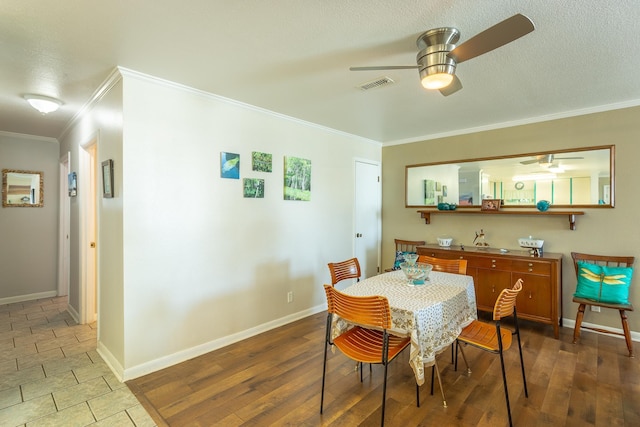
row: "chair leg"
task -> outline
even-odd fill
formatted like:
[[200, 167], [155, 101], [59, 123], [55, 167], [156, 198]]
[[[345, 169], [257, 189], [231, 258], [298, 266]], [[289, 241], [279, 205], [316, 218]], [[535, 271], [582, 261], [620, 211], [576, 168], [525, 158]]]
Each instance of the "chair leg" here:
[[383, 395], [382, 399], [381, 418], [381, 426], [384, 426], [385, 409], [386, 397], [387, 377], [387, 372], [388, 362], [384, 364], [384, 374]]
[[499, 353], [500, 357], [501, 365], [503, 380], [505, 395], [507, 410], [508, 414], [509, 424], [511, 427], [513, 426], [510, 408], [510, 406], [508, 390], [504, 360], [502, 351], [501, 349]]
[[325, 341], [324, 355], [323, 368], [322, 386], [321, 395], [321, 401], [320, 414], [324, 413], [323, 412], [324, 391], [325, 387], [326, 366], [327, 358], [327, 350], [328, 344], [326, 340]]
[[525, 372], [522, 349], [519, 331], [519, 329], [516, 325], [516, 331], [517, 337], [520, 356], [521, 367], [523, 379], [525, 396], [526, 397], [528, 398], [528, 392], [526, 379]]
[[625, 338], [629, 354], [629, 357], [633, 358], [634, 357], [633, 352], [632, 342], [627, 318], [625, 310], [619, 310]]
[[580, 304], [578, 309], [574, 330], [574, 334], [573, 343], [576, 344], [580, 336], [580, 330], [582, 322], [584, 315], [586, 305], [584, 304]]
[[430, 394], [433, 395], [434, 393], [434, 381], [435, 369], [435, 365], [436, 364], [432, 365], [431, 376], [431, 385]]
[[416, 392], [417, 406], [419, 409], [420, 405], [420, 398], [419, 394], [420, 390], [420, 386], [416, 383]]

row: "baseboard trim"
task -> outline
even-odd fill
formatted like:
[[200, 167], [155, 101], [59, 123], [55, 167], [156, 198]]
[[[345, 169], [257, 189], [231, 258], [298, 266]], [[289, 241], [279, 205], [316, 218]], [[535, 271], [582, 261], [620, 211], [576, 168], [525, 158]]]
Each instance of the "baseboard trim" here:
[[[270, 330], [293, 322], [320, 312], [326, 310], [326, 304], [307, 309], [243, 331], [224, 337], [163, 357], [122, 370], [122, 381], [128, 381], [182, 362], [240, 341]], [[103, 351], [108, 353], [107, 349], [99, 346], [101, 356]], [[113, 364], [105, 360], [113, 370]], [[117, 377], [119, 375], [114, 371]]]
[[[617, 334], [623, 334], [623, 330], [620, 328], [614, 328], [586, 322], [583, 321], [581, 325], [592, 328], [597, 328], [613, 332]], [[571, 319], [563, 319], [563, 327], [574, 329], [575, 327], [575, 320]], [[616, 336], [617, 338], [624, 339], [624, 336], [614, 335], [609, 335], [605, 333], [592, 330], [583, 330], [580, 332], [590, 332], [599, 334], [604, 335], [612, 336]], [[638, 332], [631, 331], [631, 335], [632, 341], [640, 342], [640, 333]]]
[[0, 298], [0, 305], [9, 304], [40, 299], [46, 298], [57, 297], [57, 291], [46, 291], [48, 292], [43, 292], [31, 294], [16, 296], [12, 297]]

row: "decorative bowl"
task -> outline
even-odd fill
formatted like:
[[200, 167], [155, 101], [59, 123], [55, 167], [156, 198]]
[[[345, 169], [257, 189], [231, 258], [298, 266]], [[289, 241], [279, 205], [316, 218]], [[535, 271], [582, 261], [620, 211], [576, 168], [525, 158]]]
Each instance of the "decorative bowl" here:
[[418, 254], [412, 253], [408, 253], [404, 254], [404, 259], [406, 263], [410, 265], [414, 265], [416, 262], [418, 258]]
[[450, 247], [452, 243], [453, 239], [450, 237], [439, 237], [437, 238], [439, 246], [444, 247]]
[[537, 202], [536, 206], [539, 211], [543, 212], [548, 210], [550, 206], [551, 205], [549, 201], [545, 200], [541, 200]]
[[400, 266], [408, 281], [410, 285], [419, 284], [423, 284], [428, 278], [430, 273], [433, 268], [432, 264], [421, 263], [417, 262], [412, 265], [405, 262], [400, 264]]

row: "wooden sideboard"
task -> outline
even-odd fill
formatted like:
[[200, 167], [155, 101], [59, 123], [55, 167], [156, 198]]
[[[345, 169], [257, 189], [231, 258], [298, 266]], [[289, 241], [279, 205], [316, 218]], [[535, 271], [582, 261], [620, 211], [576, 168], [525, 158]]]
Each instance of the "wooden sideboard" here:
[[454, 246], [447, 248], [436, 245], [417, 246], [417, 253], [438, 258], [467, 260], [467, 274], [474, 278], [477, 304], [478, 310], [492, 312], [496, 298], [502, 289], [512, 286], [519, 278], [523, 278], [523, 289], [516, 299], [518, 318], [553, 325], [555, 338], [559, 338], [559, 328], [562, 324], [562, 254], [554, 253], [545, 253], [539, 257], [532, 257], [526, 250], [514, 250], [504, 253], [498, 249]]

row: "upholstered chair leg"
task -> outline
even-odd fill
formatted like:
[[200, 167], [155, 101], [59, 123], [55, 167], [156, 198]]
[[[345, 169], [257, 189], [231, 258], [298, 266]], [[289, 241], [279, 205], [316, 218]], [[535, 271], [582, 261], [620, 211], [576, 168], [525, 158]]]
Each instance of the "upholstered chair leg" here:
[[573, 343], [576, 344], [580, 336], [580, 330], [582, 322], [584, 315], [586, 305], [584, 304], [580, 304], [578, 309], [574, 330], [574, 334]]
[[634, 357], [633, 352], [632, 340], [631, 339], [630, 331], [626, 314], [625, 310], [619, 310], [625, 338], [627, 347], [629, 352], [629, 357]]

